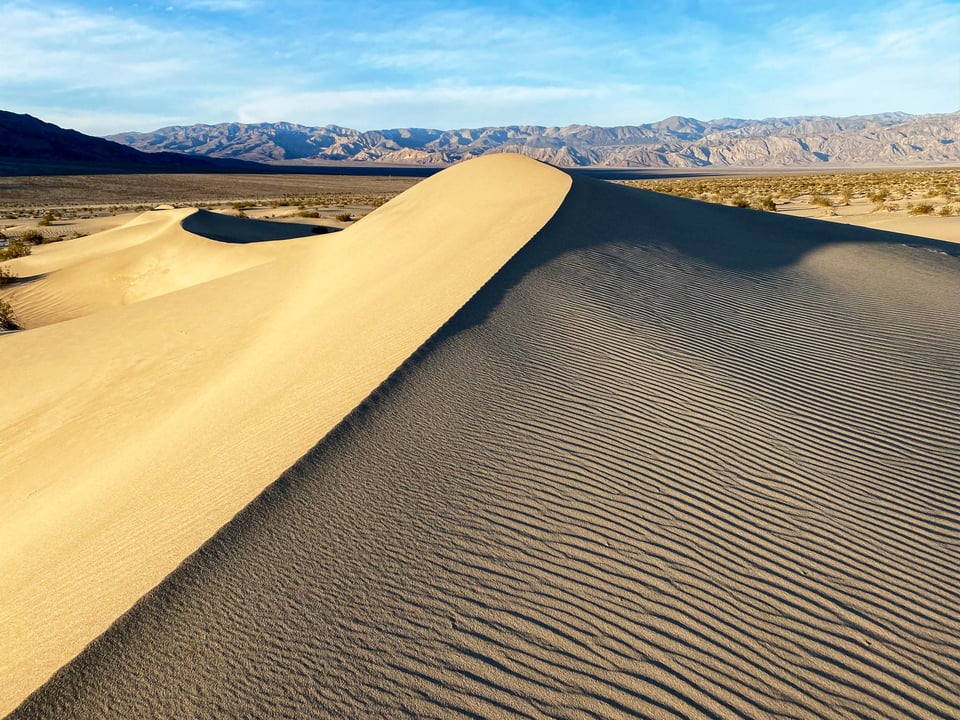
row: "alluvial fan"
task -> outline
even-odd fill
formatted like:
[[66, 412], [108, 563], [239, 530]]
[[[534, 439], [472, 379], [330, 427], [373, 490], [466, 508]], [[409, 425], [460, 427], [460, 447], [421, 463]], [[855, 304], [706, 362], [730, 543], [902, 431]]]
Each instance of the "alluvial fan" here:
[[641, 717], [946, 718], [960, 715], [960, 261], [946, 244], [685, 201], [578, 178], [553, 220], [364, 404], [135, 607], [15, 711], [13, 717], [483, 717], [578, 718]]

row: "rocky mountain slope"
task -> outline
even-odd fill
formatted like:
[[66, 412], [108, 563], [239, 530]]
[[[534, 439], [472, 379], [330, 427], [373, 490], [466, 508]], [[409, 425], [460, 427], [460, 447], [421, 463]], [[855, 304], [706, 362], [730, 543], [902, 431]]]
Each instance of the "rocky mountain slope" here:
[[706, 121], [677, 116], [646, 125], [607, 127], [572, 125], [564, 127], [516, 126], [447, 130], [407, 128], [364, 132], [334, 125], [312, 127], [285, 122], [252, 124], [232, 123], [167, 127], [148, 133], [131, 132], [114, 135], [108, 139], [148, 152], [167, 151], [276, 164], [346, 161], [441, 166], [492, 152], [516, 152], [563, 167], [800, 167], [814, 165], [861, 165], [960, 162], [960, 113], [915, 115], [898, 112], [840, 118], [818, 116], [745, 120], [728, 118]]

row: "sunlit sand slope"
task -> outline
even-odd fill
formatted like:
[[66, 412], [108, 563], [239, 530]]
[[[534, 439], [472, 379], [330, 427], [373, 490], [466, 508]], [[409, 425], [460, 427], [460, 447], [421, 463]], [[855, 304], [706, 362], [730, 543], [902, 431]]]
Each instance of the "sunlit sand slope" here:
[[472, 717], [583, 718], [640, 717], [944, 718], [960, 716], [960, 291], [960, 263], [946, 244], [687, 201], [578, 179], [554, 219], [416, 355], [341, 425], [17, 711], [13, 717]]
[[7, 296], [23, 328], [33, 328], [83, 316], [111, 307], [127, 305], [182, 289], [262, 264], [289, 250], [288, 244], [267, 241], [307, 236], [303, 240], [311, 240], [311, 226], [246, 220], [195, 209], [150, 211], [122, 227], [67, 242], [40, 247], [34, 254], [9, 263], [11, 270], [26, 281], [13, 286]]
[[[0, 711], [7, 712], [79, 651], [331, 429], [433, 333], [551, 218], [571, 185], [568, 175], [522, 157], [502, 156], [465, 163], [421, 183], [344, 232], [273, 244], [274, 259], [231, 274], [136, 302], [0, 338], [0, 365], [10, 376], [0, 408]], [[168, 261], [180, 279], [197, 262], [213, 269], [242, 251], [263, 252], [254, 246], [228, 244], [191, 235]], [[166, 251], [168, 245], [148, 239], [138, 246], [140, 254]], [[116, 250], [129, 260], [139, 251], [131, 246]], [[208, 229], [216, 217], [193, 218]], [[153, 228], [169, 238], [172, 227]]]

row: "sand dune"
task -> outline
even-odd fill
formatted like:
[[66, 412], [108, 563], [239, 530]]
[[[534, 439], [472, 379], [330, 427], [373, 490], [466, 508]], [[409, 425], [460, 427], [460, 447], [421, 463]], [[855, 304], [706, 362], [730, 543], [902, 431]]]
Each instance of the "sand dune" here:
[[[83, 272], [104, 279], [103, 297], [81, 300], [90, 314], [1, 338], [0, 367], [15, 368], [15, 382], [0, 405], [0, 712], [7, 711], [78, 652], [318, 440], [398, 366], [550, 219], [570, 186], [570, 177], [529, 160], [505, 156], [468, 163], [420, 184], [345, 231], [267, 249], [275, 258], [264, 263], [263, 247], [222, 243], [186, 235], [178, 227], [183, 213], [146, 215], [141, 229], [70, 242], [84, 261], [58, 270], [54, 259], [36, 269], [52, 287], [60, 276]], [[119, 302], [110, 269], [151, 262], [172, 243], [178, 252], [160, 259], [178, 273], [202, 269], [189, 288], [150, 284], [154, 297], [131, 304], [101, 308]], [[198, 282], [225, 268], [232, 274], [207, 282]], [[208, 234], [214, 217], [197, 219]], [[247, 260], [259, 264], [236, 272]], [[16, 306], [27, 317], [30, 306]]]
[[[782, 717], [945, 718], [960, 716], [960, 292], [960, 265], [955, 246], [849, 227], [718, 207], [577, 178], [550, 222], [426, 344], [340, 425], [14, 713], [13, 717]], [[532, 178], [520, 161], [510, 161], [522, 180], [518, 198], [556, 180], [553, 170]], [[183, 466], [204, 487], [218, 458]], [[478, 209], [500, 187], [477, 183]], [[401, 205], [388, 221], [402, 226], [416, 217]], [[526, 199], [500, 213], [508, 224]], [[262, 392], [262, 408], [282, 406]], [[291, 327], [310, 327], [303, 315]]]
[[35, 254], [10, 262], [11, 271], [28, 282], [13, 286], [8, 299], [17, 310], [18, 320], [24, 328], [33, 328], [83, 316], [111, 307], [131, 304], [179, 290], [263, 264], [290, 250], [288, 246], [270, 240], [301, 238], [311, 240], [312, 226], [262, 221], [252, 221], [195, 209], [173, 209], [146, 213], [119, 228], [69, 242], [41, 246]]

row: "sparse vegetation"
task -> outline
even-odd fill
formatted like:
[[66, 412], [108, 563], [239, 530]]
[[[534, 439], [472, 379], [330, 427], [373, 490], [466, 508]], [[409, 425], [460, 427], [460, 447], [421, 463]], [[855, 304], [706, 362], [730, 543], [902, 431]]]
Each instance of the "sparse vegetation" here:
[[335, 219], [342, 222], [350, 222], [353, 218], [352, 214], [348, 212], [343, 213], [339, 213], [335, 215]]
[[31, 247], [21, 238], [12, 238], [8, 239], [8, 245], [4, 248], [0, 248], [0, 261], [8, 260], [31, 255]]
[[[634, 180], [620, 181], [628, 185], [707, 202], [742, 206], [745, 198], [751, 207], [771, 211], [791, 211], [823, 208], [827, 214], [837, 215], [837, 207], [871, 203], [876, 212], [903, 212], [908, 210], [906, 204], [917, 198], [933, 199], [909, 209], [914, 214], [938, 213], [947, 217], [956, 211], [943, 209], [955, 206], [960, 197], [960, 170], [901, 170], [800, 175], [790, 174], [763, 176], [722, 176], [669, 180]], [[929, 213], [924, 207], [931, 206]]]
[[768, 195], [761, 198], [758, 202], [758, 208], [762, 210], [769, 211], [776, 211], [777, 207], [776, 204], [771, 196]]
[[908, 211], [910, 215], [929, 215], [934, 212], [934, 208], [931, 204], [927, 203], [920, 203], [915, 206], [911, 207]]
[[14, 281], [16, 276], [12, 272], [9, 268], [0, 266], [0, 287], [8, 284]]
[[40, 231], [31, 229], [24, 232], [19, 236], [20, 243], [27, 243], [35, 245], [42, 244], [44, 236]]
[[14, 311], [10, 304], [2, 298], [0, 298], [0, 329], [5, 330], [14, 330], [19, 329]]

